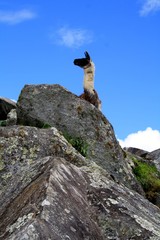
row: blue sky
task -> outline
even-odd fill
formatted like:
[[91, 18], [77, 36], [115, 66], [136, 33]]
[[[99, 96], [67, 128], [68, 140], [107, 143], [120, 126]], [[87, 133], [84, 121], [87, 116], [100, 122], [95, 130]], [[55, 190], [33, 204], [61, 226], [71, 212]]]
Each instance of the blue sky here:
[[130, 146], [139, 147], [150, 151], [160, 147], [160, 115], [159, 110], [160, 96], [159, 92], [160, 84], [160, 0], [116, 0], [108, 1], [106, 0], [96, 1], [84, 0], [86, 1], [62, 0], [47, 1], [37, 0], [0, 0], [0, 75], [1, 81], [0, 96], [17, 100], [21, 90], [25, 84], [60, 84], [75, 94], [80, 95], [83, 91], [82, 83], [83, 81], [83, 71], [79, 68], [73, 65], [74, 58], [83, 57], [84, 51], [88, 51], [92, 58], [96, 66], [95, 87], [102, 102], [102, 111], [114, 127], [115, 133], [122, 146]]

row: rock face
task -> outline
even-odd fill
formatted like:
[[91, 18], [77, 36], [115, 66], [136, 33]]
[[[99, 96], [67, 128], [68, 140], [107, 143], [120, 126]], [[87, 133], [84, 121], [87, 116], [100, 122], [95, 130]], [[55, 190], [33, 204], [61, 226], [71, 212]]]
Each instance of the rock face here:
[[117, 240], [142, 239], [160, 239], [160, 209], [145, 199], [143, 190], [132, 173], [133, 162], [131, 156], [121, 149], [114, 135], [113, 128], [106, 118], [95, 107], [79, 98], [58, 85], [39, 85], [37, 86], [25, 86], [20, 95], [17, 105], [17, 112], [18, 118], [17, 125], [13, 126], [0, 127], [0, 239], [18, 240], [27, 239], [82, 240], [104, 240], [112, 239]]
[[152, 151], [152, 152], [147, 154], [146, 157], [146, 159], [153, 161], [159, 171], [160, 171], [160, 149], [156, 149], [158, 150]]
[[156, 151], [148, 152], [140, 149], [134, 148], [130, 148], [132, 147], [128, 148], [125, 150], [136, 155], [143, 158], [143, 159], [148, 161], [149, 162], [154, 164], [159, 171], [160, 171], [160, 149], [154, 150]]
[[128, 147], [130, 148], [125, 148], [126, 151], [138, 156], [143, 157], [145, 157], [149, 152], [144, 150], [132, 147]]
[[[0, 233], [1, 239], [65, 239], [83, 239], [83, 236], [89, 236], [93, 239], [102, 239], [100, 229], [96, 223], [90, 218], [93, 213], [89, 210], [90, 207], [87, 201], [87, 182], [85, 179], [85, 174], [77, 167], [69, 163], [69, 161], [75, 164], [80, 165], [85, 164], [85, 159], [69, 145], [65, 139], [54, 128], [45, 130], [31, 127], [22, 127], [8, 127], [0, 129], [1, 143], [1, 162], [4, 166], [1, 166], [1, 187], [0, 208], [1, 216]], [[10, 237], [6, 236], [11, 233]]]
[[46, 124], [55, 127], [64, 134], [71, 136], [74, 138], [79, 137], [83, 139], [88, 145], [88, 161], [92, 160], [104, 168], [113, 179], [118, 182], [123, 182], [126, 186], [138, 187], [132, 173], [131, 169], [127, 162], [123, 161], [124, 157], [124, 153], [120, 147], [115, 137], [113, 129], [111, 125], [101, 112], [91, 104], [79, 98], [59, 85], [26, 85], [21, 93], [17, 104], [18, 124], [29, 125], [38, 127], [42, 127]]

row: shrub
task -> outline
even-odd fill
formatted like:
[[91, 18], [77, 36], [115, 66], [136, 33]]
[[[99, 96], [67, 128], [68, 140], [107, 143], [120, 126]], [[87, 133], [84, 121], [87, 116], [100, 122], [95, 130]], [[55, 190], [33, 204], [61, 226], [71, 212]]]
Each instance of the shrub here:
[[87, 157], [88, 145], [86, 141], [85, 141], [80, 137], [73, 137], [68, 134], [69, 133], [64, 133], [64, 136], [69, 143], [82, 155], [85, 157]]
[[0, 120], [0, 126], [6, 126], [6, 120]]
[[42, 127], [43, 128], [45, 129], [53, 127], [49, 124], [47, 123], [44, 123]]

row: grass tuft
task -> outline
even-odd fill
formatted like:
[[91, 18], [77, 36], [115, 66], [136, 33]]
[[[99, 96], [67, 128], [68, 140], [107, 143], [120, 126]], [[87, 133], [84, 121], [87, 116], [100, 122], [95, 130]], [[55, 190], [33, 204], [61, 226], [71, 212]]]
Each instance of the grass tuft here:
[[88, 145], [86, 141], [85, 141], [80, 137], [73, 137], [68, 134], [69, 133], [64, 133], [64, 136], [69, 143], [82, 155], [85, 157], [87, 157], [88, 147]]

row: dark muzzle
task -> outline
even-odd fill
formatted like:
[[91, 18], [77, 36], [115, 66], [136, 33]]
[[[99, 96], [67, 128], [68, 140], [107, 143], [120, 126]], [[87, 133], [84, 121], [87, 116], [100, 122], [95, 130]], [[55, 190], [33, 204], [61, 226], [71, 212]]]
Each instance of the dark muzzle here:
[[74, 60], [74, 64], [82, 68], [83, 68], [89, 64], [90, 62], [88, 59], [84, 58], [79, 58], [81, 59], [76, 59]]

